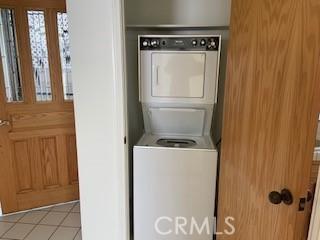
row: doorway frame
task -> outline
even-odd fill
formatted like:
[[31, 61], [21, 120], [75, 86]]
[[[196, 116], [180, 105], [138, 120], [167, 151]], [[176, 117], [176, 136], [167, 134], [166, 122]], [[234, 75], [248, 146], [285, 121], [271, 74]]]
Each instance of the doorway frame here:
[[[84, 240], [94, 239], [130, 240], [129, 207], [128, 147], [126, 139], [127, 133], [126, 84], [124, 0], [67, 0], [67, 12], [69, 17], [73, 64], [74, 96], [78, 157], [81, 213], [82, 227], [82, 236]], [[93, 64], [91, 59], [95, 59]]]
[[312, 210], [312, 214], [310, 224], [308, 236], [308, 240], [318, 239], [320, 235], [319, 226], [320, 228], [320, 190], [320, 170], [319, 168], [318, 176], [315, 193], [314, 197], [314, 201]]

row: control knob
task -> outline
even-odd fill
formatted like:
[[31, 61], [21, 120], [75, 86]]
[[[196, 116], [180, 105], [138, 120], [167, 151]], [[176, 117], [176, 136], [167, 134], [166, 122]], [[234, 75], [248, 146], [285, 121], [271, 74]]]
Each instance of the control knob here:
[[212, 39], [209, 41], [208, 48], [212, 49], [210, 48], [215, 48], [216, 46], [216, 41], [215, 43], [214, 39]]
[[198, 41], [196, 40], [192, 40], [192, 45], [195, 46], [197, 45]]
[[151, 46], [155, 47], [159, 45], [159, 41], [157, 40], [152, 40], [151, 42]]
[[200, 42], [201, 46], [205, 46], [206, 44], [206, 40], [204, 39], [203, 38]]
[[148, 40], [144, 40], [142, 43], [143, 46], [146, 47], [149, 45], [149, 41]]

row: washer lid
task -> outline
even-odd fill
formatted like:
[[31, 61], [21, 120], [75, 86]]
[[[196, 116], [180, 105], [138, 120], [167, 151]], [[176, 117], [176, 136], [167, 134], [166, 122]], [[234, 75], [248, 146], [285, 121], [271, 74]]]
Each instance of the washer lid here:
[[157, 140], [157, 144], [164, 147], [168, 147], [183, 148], [189, 148], [194, 146], [197, 144], [195, 140], [182, 138], [183, 139], [177, 138], [161, 138]]
[[148, 119], [152, 134], [160, 134], [181, 135], [202, 136], [203, 134], [205, 118], [205, 109], [173, 108], [148, 108]]
[[[149, 134], [147, 133], [143, 135], [139, 141], [135, 146], [136, 147], [144, 147], [148, 148], [150, 147], [163, 148], [165, 147], [177, 149], [201, 149], [212, 150], [216, 151], [216, 149], [212, 141], [211, 136], [198, 136], [170, 135], [159, 135]], [[159, 145], [159, 140], [162, 139], [176, 139], [174, 140], [180, 139], [184, 139], [193, 140], [196, 144], [191, 146], [191, 145], [185, 148], [174, 146], [173, 147], [163, 146]]]

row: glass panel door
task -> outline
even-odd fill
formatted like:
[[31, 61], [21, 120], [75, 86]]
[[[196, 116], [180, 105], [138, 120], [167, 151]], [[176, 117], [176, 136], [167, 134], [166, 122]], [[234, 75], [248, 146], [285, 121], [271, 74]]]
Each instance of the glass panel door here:
[[31, 10], [27, 11], [28, 17], [29, 30], [31, 50], [33, 69], [34, 81], [37, 101], [52, 101], [52, 95], [50, 78], [50, 74], [48, 54], [46, 32], [44, 11], [35, 11]]
[[68, 24], [68, 17], [66, 13], [59, 13], [61, 12], [57, 13], [57, 24], [58, 28], [59, 44], [60, 54], [62, 73], [64, 96], [65, 101], [66, 100], [73, 100], [73, 88], [72, 83], [71, 64], [70, 43]]
[[20, 69], [20, 64], [17, 46], [15, 26], [14, 15], [14, 10], [10, 9], [0, 9], [0, 49], [4, 83], [7, 102], [18, 102], [23, 101], [23, 97], [21, 80]]

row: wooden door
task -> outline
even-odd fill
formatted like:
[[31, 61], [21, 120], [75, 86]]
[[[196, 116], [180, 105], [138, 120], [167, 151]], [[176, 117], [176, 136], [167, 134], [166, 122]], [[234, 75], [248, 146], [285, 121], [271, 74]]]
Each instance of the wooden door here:
[[[7, 17], [6, 12], [1, 12], [3, 18], [13, 18], [14, 24], [13, 28], [8, 27], [2, 30], [2, 41], [7, 40], [3, 36], [10, 32], [14, 32], [14, 40], [9, 43], [15, 42], [17, 67], [12, 71], [13, 65], [8, 56], [12, 53], [11, 45], [2, 46], [2, 59], [0, 66], [0, 120], [8, 120], [0, 128], [0, 199], [3, 213], [7, 213], [79, 199], [76, 149], [73, 104], [72, 99], [72, 92], [66, 90], [65, 82], [66, 70], [60, 63], [66, 59], [60, 53], [60, 44], [64, 44], [68, 34], [66, 26], [59, 33], [58, 22], [58, 15], [65, 12], [65, 1], [36, 1], [0, 0], [0, 8], [12, 11]], [[19, 74], [19, 80], [12, 81], [13, 72]], [[16, 88], [21, 85], [21, 90]], [[39, 47], [38, 43], [44, 45]]]
[[[307, 196], [319, 108], [320, 93], [320, 0], [234, 0], [232, 4], [230, 44], [229, 44], [222, 144], [218, 214], [218, 232], [223, 232], [226, 227], [225, 218], [229, 216], [233, 217], [236, 231], [233, 235], [219, 235], [218, 240], [298, 240], [306, 238], [304, 228], [308, 219], [306, 211], [298, 211], [300, 199]], [[270, 191], [280, 191], [285, 188], [289, 189], [293, 194], [294, 202], [289, 206], [284, 204], [272, 205], [268, 198]]]

